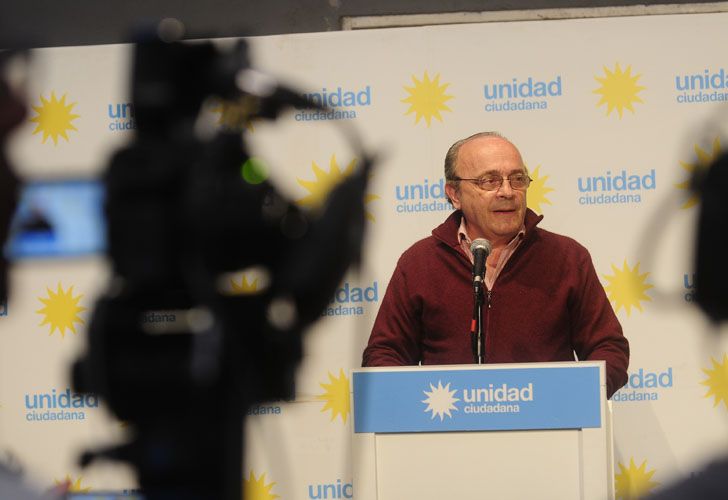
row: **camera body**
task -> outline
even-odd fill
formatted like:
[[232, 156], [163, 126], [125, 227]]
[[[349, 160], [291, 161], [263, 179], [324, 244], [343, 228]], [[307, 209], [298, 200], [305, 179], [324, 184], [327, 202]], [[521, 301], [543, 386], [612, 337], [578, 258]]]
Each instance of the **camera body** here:
[[[208, 42], [190, 43], [166, 42], [156, 38], [136, 44], [132, 88], [137, 133], [133, 143], [114, 154], [103, 177], [107, 244], [113, 279], [95, 306], [89, 328], [88, 353], [74, 364], [73, 378], [76, 391], [97, 393], [119, 419], [127, 422], [134, 435], [129, 443], [84, 455], [84, 464], [99, 456], [130, 462], [137, 470], [142, 490], [148, 499], [237, 499], [241, 498], [242, 421], [247, 409], [257, 402], [294, 398], [294, 373], [302, 355], [303, 330], [320, 315], [350, 264], [359, 259], [364, 227], [363, 200], [371, 163], [365, 158], [360, 169], [333, 190], [323, 211], [314, 217], [302, 212], [266, 181], [241, 175], [249, 158], [241, 133], [223, 129], [210, 139], [196, 133], [196, 119], [206, 98], [251, 100], [251, 115], [274, 117], [281, 108], [306, 102], [289, 91], [270, 93], [269, 97], [252, 96], [239, 86], [242, 72], [250, 70], [244, 41], [225, 51]], [[252, 267], [263, 270], [268, 276], [266, 287], [244, 296], [227, 292], [219, 284], [226, 274]], [[155, 311], [173, 311], [176, 321], [168, 328], [150, 329], [144, 318]]]
[[728, 281], [728, 262], [725, 257], [724, 235], [723, 230], [728, 220], [728, 204], [724, 195], [728, 189], [728, 153], [723, 152], [708, 168], [696, 170], [692, 188], [700, 195], [700, 211], [698, 215], [695, 252], [695, 301], [713, 322], [728, 320], [728, 293], [725, 286]]

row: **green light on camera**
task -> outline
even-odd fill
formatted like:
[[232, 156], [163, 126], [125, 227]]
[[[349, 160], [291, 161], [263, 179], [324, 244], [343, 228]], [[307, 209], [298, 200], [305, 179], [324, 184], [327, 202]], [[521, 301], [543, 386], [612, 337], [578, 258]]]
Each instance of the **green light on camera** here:
[[250, 184], [257, 185], [267, 180], [268, 176], [268, 168], [261, 158], [251, 157], [243, 164], [241, 171], [243, 179]]

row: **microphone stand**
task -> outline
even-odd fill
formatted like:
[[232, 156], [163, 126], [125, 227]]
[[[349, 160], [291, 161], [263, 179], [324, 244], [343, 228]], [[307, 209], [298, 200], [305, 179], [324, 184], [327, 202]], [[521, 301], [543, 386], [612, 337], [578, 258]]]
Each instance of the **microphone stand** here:
[[476, 281], [474, 285], [474, 304], [473, 317], [471, 323], [471, 346], [475, 364], [483, 364], [483, 355], [482, 322], [483, 287], [482, 281]]
[[481, 317], [482, 313], [483, 295], [484, 281], [486, 273], [486, 261], [492, 250], [492, 244], [487, 240], [483, 238], [477, 238], [471, 244], [470, 249], [473, 256], [473, 274], [474, 308], [473, 317], [471, 323], [471, 345], [475, 364], [483, 364], [484, 360], [484, 349]]

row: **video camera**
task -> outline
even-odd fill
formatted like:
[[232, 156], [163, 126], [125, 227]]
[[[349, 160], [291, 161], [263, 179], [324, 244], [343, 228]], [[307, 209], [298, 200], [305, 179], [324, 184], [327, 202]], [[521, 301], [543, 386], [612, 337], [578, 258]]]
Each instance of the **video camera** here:
[[728, 219], [728, 203], [724, 194], [728, 191], [728, 152], [723, 152], [708, 167], [696, 169], [692, 181], [692, 189], [700, 198], [700, 209], [697, 222], [695, 253], [695, 300], [700, 307], [713, 322], [725, 321], [728, 317], [728, 295], [726, 287], [728, 282], [728, 262], [725, 257], [724, 236], [723, 229]]
[[[137, 127], [134, 141], [114, 155], [103, 177], [108, 251], [113, 277], [105, 293], [97, 300], [89, 328], [87, 353], [72, 367], [75, 390], [99, 394], [118, 418], [128, 423], [133, 436], [129, 443], [83, 455], [84, 465], [99, 456], [131, 463], [138, 473], [141, 488], [147, 499], [241, 499], [244, 413], [251, 405], [268, 400], [294, 398], [294, 371], [302, 356], [302, 333], [320, 315], [350, 264], [358, 262], [364, 229], [363, 199], [372, 163], [363, 151], [357, 151], [361, 167], [332, 191], [323, 210], [315, 216], [303, 212], [260, 175], [241, 175], [241, 170], [251, 167], [241, 131], [222, 130], [209, 137], [199, 132], [196, 121], [204, 104], [210, 98], [232, 100], [242, 106], [244, 118], [274, 118], [288, 106], [318, 106], [251, 69], [245, 41], [224, 49], [210, 42], [180, 42], [153, 35], [135, 44], [131, 96]], [[232, 294], [219, 285], [226, 275], [255, 266], [268, 276], [266, 288], [249, 295]], [[156, 311], [168, 312], [176, 321], [162, 329], [150, 328], [145, 318]]]

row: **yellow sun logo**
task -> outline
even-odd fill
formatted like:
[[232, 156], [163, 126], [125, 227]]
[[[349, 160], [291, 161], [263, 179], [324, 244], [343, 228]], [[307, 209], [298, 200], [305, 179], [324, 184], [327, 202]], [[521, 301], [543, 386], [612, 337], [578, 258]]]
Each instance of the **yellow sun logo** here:
[[320, 386], [324, 389], [324, 393], [316, 396], [316, 399], [326, 401], [326, 403], [321, 412], [331, 410], [331, 421], [333, 422], [337, 416], [341, 416], [343, 423], [346, 423], [347, 419], [351, 412], [350, 399], [350, 387], [349, 380], [342, 369], [340, 369], [339, 378], [335, 377], [330, 371], [328, 374], [330, 383], [320, 383]]
[[249, 117], [251, 109], [248, 100], [243, 97], [236, 101], [226, 100], [217, 100], [209, 108], [212, 113], [219, 114], [217, 123], [224, 128], [233, 131], [242, 131], [246, 129], [251, 132], [254, 132], [253, 124]]
[[48, 137], [51, 136], [55, 145], [57, 145], [59, 135], [68, 142], [67, 130], [78, 131], [71, 122], [80, 116], [70, 112], [76, 103], [66, 104], [66, 94], [63, 95], [60, 101], [56, 99], [55, 92], [51, 92], [51, 96], [50, 100], [46, 100], [42, 95], [40, 96], [41, 106], [31, 106], [37, 115], [29, 120], [38, 124], [32, 135], [43, 132], [43, 136], [42, 143], [45, 143]]
[[603, 104], [607, 104], [607, 116], [616, 108], [621, 119], [625, 108], [634, 113], [634, 109], [631, 103], [644, 103], [637, 94], [646, 88], [639, 86], [637, 82], [641, 76], [640, 74], [631, 76], [631, 66], [627, 66], [626, 72], [621, 70], [619, 63], [616, 63], [614, 71], [610, 71], [605, 65], [604, 69], [605, 77], [594, 77], [602, 86], [592, 92], [602, 95], [601, 99], [597, 104], [597, 108]]
[[[719, 138], [717, 138], [713, 141], [711, 154], [705, 151], [698, 145], [693, 145], [697, 160], [692, 163], [684, 162], [680, 161], [680, 165], [688, 173], [688, 177], [685, 181], [675, 185], [677, 188], [689, 191], [693, 174], [697, 171], [707, 169], [714, 161], [720, 155], [721, 149]], [[680, 209], [687, 209], [696, 205], [699, 201], [699, 197], [697, 193], [690, 193], [686, 201], [681, 205]]]
[[75, 480], [68, 474], [65, 479], [60, 481], [55, 479], [55, 485], [64, 487], [68, 484], [68, 492], [77, 493], [84, 493], [89, 492], [91, 488], [89, 487], [84, 488], [81, 483], [82, 479], [82, 476], [80, 476]]
[[602, 275], [609, 283], [605, 288], [608, 294], [609, 300], [615, 304], [615, 312], [618, 312], [623, 306], [630, 317], [632, 307], [636, 307], [642, 313], [642, 307], [641, 302], [652, 300], [645, 292], [654, 286], [645, 282], [649, 273], [640, 274], [639, 269], [640, 263], [637, 263], [634, 268], [630, 269], [625, 258], [623, 266], [621, 270], [612, 264], [613, 275]]
[[243, 479], [243, 498], [246, 500], [273, 500], [281, 497], [272, 493], [271, 490], [276, 483], [272, 482], [268, 484], [265, 484], [265, 473], [261, 474], [257, 479], [251, 469], [248, 479]]
[[[307, 190], [310, 194], [296, 201], [300, 206], [308, 208], [317, 208], [322, 206], [333, 187], [353, 173], [356, 163], [356, 159], [352, 160], [343, 171], [338, 164], [334, 154], [330, 159], [328, 172], [325, 171], [314, 162], [312, 162], [312, 169], [315, 176], [316, 180], [305, 180], [297, 178], [298, 184]], [[364, 204], [369, 203], [374, 200], [379, 199], [378, 195], [370, 194], [366, 194], [364, 198]], [[375, 222], [375, 217], [368, 210], [365, 215], [368, 220]]]
[[66, 292], [59, 281], [57, 292], [53, 292], [50, 288], [47, 288], [48, 298], [37, 297], [46, 306], [36, 311], [36, 313], [44, 315], [44, 320], [39, 326], [50, 324], [51, 328], [49, 334], [50, 336], [57, 328], [61, 334], [61, 338], [65, 336], [65, 330], [68, 329], [76, 335], [75, 323], [85, 324], [84, 322], [77, 314], [87, 309], [77, 304], [84, 295], [73, 296], [73, 285]]
[[414, 84], [412, 87], [404, 86], [404, 89], [409, 93], [409, 97], [401, 100], [401, 102], [411, 105], [405, 115], [408, 115], [414, 112], [416, 117], [415, 124], [419, 123], [423, 116], [429, 128], [433, 117], [442, 123], [441, 111], [453, 111], [444, 103], [454, 97], [445, 93], [449, 83], [439, 84], [440, 75], [438, 73], [432, 81], [426, 71], [422, 80], [418, 80], [416, 76], [412, 74], [412, 80]]
[[252, 282], [248, 282], [247, 276], [243, 275], [240, 284], [233, 279], [230, 280], [232, 290], [234, 294], [245, 295], [251, 295], [256, 293], [258, 289], [258, 278], [252, 280]]
[[528, 188], [527, 195], [527, 206], [537, 213], [541, 214], [541, 204], [552, 205], [551, 201], [545, 196], [555, 189], [545, 186], [550, 176], [541, 176], [539, 172], [540, 168], [540, 165], [535, 168], [534, 172], [530, 172], [530, 177], [533, 179]]
[[728, 410], [728, 355], [724, 354], [722, 363], [712, 358], [713, 369], [702, 369], [708, 378], [700, 383], [708, 387], [708, 391], [705, 398], [714, 397], [714, 407], [718, 406], [721, 401]]
[[656, 470], [646, 471], [646, 459], [638, 468], [634, 462], [634, 458], [630, 458], [630, 462], [629, 467], [625, 467], [622, 463], [618, 463], [620, 472], [615, 475], [616, 499], [635, 500], [644, 497], [654, 489], [659, 483], [651, 480]]

